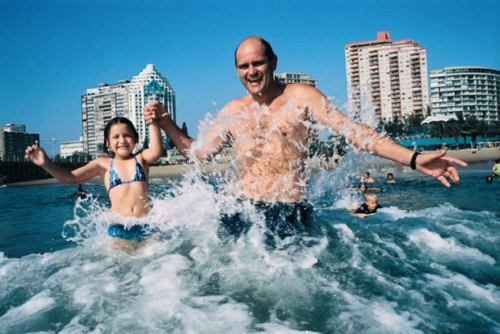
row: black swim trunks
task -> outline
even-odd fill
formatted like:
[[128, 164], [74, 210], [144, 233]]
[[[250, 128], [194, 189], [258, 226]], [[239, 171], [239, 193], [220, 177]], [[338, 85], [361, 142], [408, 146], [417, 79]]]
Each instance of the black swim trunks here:
[[[267, 236], [278, 236], [282, 238], [296, 234], [297, 232], [305, 230], [312, 226], [313, 206], [307, 202], [290, 203], [280, 202], [275, 203], [255, 201], [250, 202], [255, 208], [257, 214], [262, 216], [265, 220], [266, 232]], [[229, 236], [233, 236], [237, 238], [248, 231], [252, 225], [252, 220], [249, 214], [242, 210], [233, 214], [223, 214], [221, 220], [218, 233], [220, 237]]]

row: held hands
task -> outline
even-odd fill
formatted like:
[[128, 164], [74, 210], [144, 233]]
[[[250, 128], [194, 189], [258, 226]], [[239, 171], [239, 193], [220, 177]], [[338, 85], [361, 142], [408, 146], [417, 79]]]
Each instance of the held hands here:
[[43, 166], [46, 165], [46, 164], [49, 159], [46, 154], [44, 150], [36, 144], [30, 146], [28, 146], [25, 151], [25, 159], [29, 160], [35, 164], [39, 166]]
[[450, 183], [448, 182], [447, 178], [451, 179], [453, 182], [458, 183], [460, 182], [459, 176], [457, 170], [451, 165], [458, 165], [462, 167], [468, 167], [467, 163], [455, 158], [445, 157], [446, 152], [448, 151], [444, 150], [439, 152], [433, 153], [424, 153], [417, 156], [416, 163], [417, 170], [432, 177], [436, 178], [447, 187], [450, 187]]
[[154, 102], [148, 104], [143, 107], [143, 114], [147, 125], [150, 125], [155, 122], [159, 122], [161, 118], [166, 117], [168, 117], [168, 113], [163, 104], [158, 101], [154, 101]]

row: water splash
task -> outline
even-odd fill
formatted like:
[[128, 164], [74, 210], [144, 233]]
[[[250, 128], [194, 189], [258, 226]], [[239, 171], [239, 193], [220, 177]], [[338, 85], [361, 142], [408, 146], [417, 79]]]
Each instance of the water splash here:
[[[74, 246], [60, 251], [10, 258], [0, 253], [0, 328], [7, 332], [131, 332], [218, 333], [230, 330], [238, 333], [315, 332], [377, 332], [381, 333], [496, 332], [500, 331], [499, 305], [500, 301], [498, 215], [491, 212], [476, 212], [460, 209], [455, 205], [434, 203], [423, 209], [410, 208], [403, 200], [416, 198], [415, 193], [427, 191], [428, 183], [407, 183], [391, 190], [399, 199], [366, 221], [355, 220], [348, 215], [352, 202], [361, 195], [346, 188], [368, 165], [363, 152], [351, 147], [337, 170], [312, 171], [305, 167], [304, 181], [308, 177], [307, 197], [312, 199], [315, 208], [313, 229], [287, 238], [276, 238], [270, 247], [262, 214], [248, 201], [237, 201], [236, 196], [242, 189], [236, 182], [242, 159], [255, 158], [255, 150], [249, 149], [250, 155], [233, 155], [227, 162], [229, 168], [209, 173], [201, 172], [206, 165], [197, 160], [182, 178], [151, 183], [152, 212], [144, 219], [155, 228], [156, 235], [134, 253], [128, 254], [109, 247], [106, 231], [109, 214], [108, 203], [100, 196], [77, 202], [72, 218], [64, 224], [63, 234]], [[248, 232], [236, 237], [222, 238], [218, 232], [221, 216], [241, 212], [252, 224]], [[219, 119], [209, 115], [202, 124], [200, 143], [209, 139], [208, 128], [215, 126], [231, 128], [239, 118]], [[282, 130], [273, 123], [262, 138], [243, 137], [257, 145], [266, 145], [266, 139]], [[321, 126], [304, 119], [303, 126], [319, 132], [324, 131]], [[307, 154], [309, 141], [291, 148]], [[242, 117], [256, 117], [248, 109]], [[270, 116], [272, 111], [262, 109], [264, 117]], [[294, 114], [293, 106], [287, 106], [290, 115]]]

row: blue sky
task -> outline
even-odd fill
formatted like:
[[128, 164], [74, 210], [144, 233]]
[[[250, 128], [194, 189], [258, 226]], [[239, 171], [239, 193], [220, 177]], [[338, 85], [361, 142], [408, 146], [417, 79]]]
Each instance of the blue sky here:
[[296, 0], [254, 1], [203, 0], [148, 1], [0, 0], [0, 126], [7, 123], [26, 124], [28, 133], [40, 133], [42, 145], [52, 150], [52, 137], [58, 141], [77, 140], [81, 135], [81, 96], [86, 90], [103, 82], [112, 84], [121, 79], [130, 79], [150, 63], [154, 63], [158, 71], [169, 80], [176, 93], [178, 123], [186, 122], [191, 135], [196, 136], [198, 122], [209, 112], [213, 113], [230, 100], [245, 94], [233, 67], [234, 48], [248, 35], [260, 35], [272, 44], [279, 58], [277, 72], [290, 71], [307, 72], [318, 81], [318, 87], [324, 94], [335, 97], [339, 105], [346, 102], [346, 84], [344, 46], [350, 43], [376, 39], [376, 31], [389, 31], [393, 40], [412, 39], [427, 49], [429, 71], [447, 66], [474, 65], [500, 68], [500, 0], [370, 1], [300, 1]]

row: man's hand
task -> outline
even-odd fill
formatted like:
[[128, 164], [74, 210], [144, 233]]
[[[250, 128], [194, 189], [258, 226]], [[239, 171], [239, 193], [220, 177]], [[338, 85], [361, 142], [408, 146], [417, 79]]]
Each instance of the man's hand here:
[[148, 126], [152, 124], [152, 123], [156, 121], [160, 121], [160, 119], [164, 117], [168, 117], [168, 113], [163, 104], [158, 101], [154, 101], [154, 102], [148, 104], [143, 107], [143, 116], [144, 114], [145, 121]]
[[416, 164], [417, 170], [423, 173], [438, 179], [441, 182], [447, 187], [450, 187], [450, 183], [448, 182], [447, 178], [451, 179], [453, 182], [458, 183], [460, 182], [459, 176], [457, 170], [451, 165], [458, 165], [462, 167], [467, 167], [468, 164], [460, 160], [455, 158], [445, 157], [447, 150], [443, 150], [435, 153], [424, 153], [417, 156], [416, 160]]
[[48, 159], [47, 155], [46, 155], [45, 151], [36, 144], [30, 146], [28, 146], [25, 151], [25, 159], [32, 161], [34, 163], [39, 166], [43, 166], [47, 163]]

